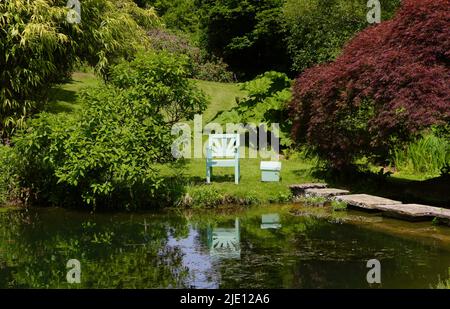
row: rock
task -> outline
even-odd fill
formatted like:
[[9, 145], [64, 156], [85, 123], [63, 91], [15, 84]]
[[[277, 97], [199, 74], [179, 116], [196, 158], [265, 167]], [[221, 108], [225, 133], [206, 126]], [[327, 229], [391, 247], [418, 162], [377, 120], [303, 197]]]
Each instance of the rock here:
[[347, 203], [350, 206], [357, 207], [370, 210], [378, 210], [376, 206], [383, 205], [395, 205], [402, 204], [401, 202], [380, 197], [364, 194], [353, 194], [349, 195], [342, 195], [334, 197], [335, 200]]
[[423, 220], [430, 220], [435, 217], [446, 220], [450, 220], [450, 209], [446, 209], [437, 207], [430, 206], [417, 204], [402, 204], [400, 205], [396, 204], [394, 205], [377, 205], [376, 207], [377, 209], [385, 212], [384, 214], [392, 217], [403, 218], [416, 221]]
[[340, 189], [330, 188], [307, 188], [309, 189], [305, 189], [305, 195], [308, 196], [315, 196], [327, 198], [333, 197], [335, 196], [349, 194], [349, 191]]
[[298, 184], [290, 185], [289, 187], [293, 195], [296, 196], [305, 194], [305, 190], [307, 189], [311, 189], [318, 188], [316, 189], [323, 188], [327, 188], [327, 184], [325, 183], [306, 183], [302, 184]]

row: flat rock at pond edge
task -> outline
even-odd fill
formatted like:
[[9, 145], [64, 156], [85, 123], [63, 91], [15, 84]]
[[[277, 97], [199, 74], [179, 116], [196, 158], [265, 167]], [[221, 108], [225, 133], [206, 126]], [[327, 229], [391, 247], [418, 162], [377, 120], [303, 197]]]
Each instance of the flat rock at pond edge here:
[[305, 183], [303, 184], [294, 184], [289, 186], [289, 187], [291, 191], [294, 195], [300, 195], [304, 194], [306, 189], [320, 189], [327, 188], [327, 184], [325, 183]]
[[331, 188], [307, 188], [309, 189], [305, 189], [305, 195], [308, 196], [315, 196], [327, 198], [335, 196], [346, 195], [344, 194], [349, 194], [350, 192], [346, 190]]
[[434, 217], [440, 218], [441, 219], [450, 220], [450, 209], [446, 209], [437, 207], [430, 206], [417, 204], [403, 204], [399, 205], [397, 204], [395, 205], [377, 205], [376, 209], [384, 211], [389, 215], [395, 216], [399, 216], [417, 220], [419, 219], [424, 220]]
[[371, 195], [365, 194], [353, 194], [349, 195], [343, 195], [335, 196], [334, 199], [338, 201], [344, 202], [351, 206], [358, 207], [371, 210], [378, 210], [377, 206], [382, 205], [398, 205], [402, 204], [402, 202], [389, 199]]

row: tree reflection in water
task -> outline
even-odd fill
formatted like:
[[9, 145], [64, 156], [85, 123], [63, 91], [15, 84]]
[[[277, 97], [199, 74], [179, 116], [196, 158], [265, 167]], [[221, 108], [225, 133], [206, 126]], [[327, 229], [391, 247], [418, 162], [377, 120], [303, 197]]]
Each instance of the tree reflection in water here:
[[[183, 217], [169, 216], [162, 220], [152, 220], [150, 224], [143, 228], [141, 223], [135, 222], [132, 215], [129, 219], [109, 217], [109, 220], [104, 217], [91, 216], [87, 214], [77, 214], [70, 216], [70, 220], [64, 220], [64, 211], [51, 210], [38, 213], [29, 213], [22, 211], [11, 212], [0, 215], [0, 288], [18, 287], [41, 288], [154, 288], [184, 287], [189, 272], [183, 264], [183, 253], [176, 247], [166, 246], [170, 235], [184, 236], [187, 232], [187, 222]], [[72, 285], [66, 282], [66, 264], [68, 260], [76, 258], [81, 262], [81, 283]]]
[[[351, 214], [338, 213], [339, 219], [304, 214], [300, 216], [291, 214], [289, 206], [275, 206], [239, 209], [235, 207], [195, 212], [190, 210], [140, 213], [91, 213], [51, 208], [4, 212], [0, 213], [0, 287], [47, 288], [172, 288], [185, 287], [208, 288], [367, 288], [366, 273], [366, 261], [375, 257], [383, 263], [383, 287], [420, 288], [436, 286], [440, 278], [447, 278], [450, 261], [449, 242], [441, 243], [423, 238], [419, 241], [408, 234], [418, 225], [384, 218], [382, 222], [373, 223], [373, 215], [358, 213], [358, 223], [347, 224], [342, 220]], [[69, 259], [78, 259], [81, 263], [81, 284], [69, 285], [66, 281], [66, 264]], [[375, 230], [381, 224], [391, 228], [407, 230], [402, 236]], [[448, 238], [448, 228], [435, 226], [429, 233], [434, 233], [442, 241]]]

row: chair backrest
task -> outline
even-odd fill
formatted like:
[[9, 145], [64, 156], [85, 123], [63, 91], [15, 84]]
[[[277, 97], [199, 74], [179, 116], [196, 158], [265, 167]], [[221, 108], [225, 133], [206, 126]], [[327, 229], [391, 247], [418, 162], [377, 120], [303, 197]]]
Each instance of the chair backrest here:
[[240, 134], [210, 134], [208, 142], [209, 156], [212, 157], [235, 157], [238, 155], [240, 144]]

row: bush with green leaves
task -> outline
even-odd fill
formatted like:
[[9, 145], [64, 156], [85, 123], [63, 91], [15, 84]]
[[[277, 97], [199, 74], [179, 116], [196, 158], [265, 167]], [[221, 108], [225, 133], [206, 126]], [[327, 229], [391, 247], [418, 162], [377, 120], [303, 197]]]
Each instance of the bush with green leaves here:
[[291, 146], [290, 132], [291, 125], [287, 115], [287, 105], [291, 98], [291, 81], [286, 74], [273, 71], [270, 71], [258, 76], [253, 80], [242, 84], [242, 90], [247, 91], [247, 97], [237, 102], [238, 106], [219, 115], [215, 120], [224, 123], [239, 123], [246, 124], [250, 123], [259, 124], [266, 124], [269, 130], [274, 122], [280, 124], [280, 144], [285, 147]]
[[130, 0], [90, 0], [82, 1], [81, 23], [69, 23], [67, 19], [68, 9], [64, 0], [41, 0], [37, 1], [9, 0], [0, 2], [0, 129], [0, 138], [7, 139], [16, 129], [24, 126], [26, 117], [41, 109], [46, 102], [49, 89], [56, 84], [64, 81], [69, 76], [77, 60], [84, 60], [96, 68], [98, 72], [106, 74], [109, 66], [119, 59], [132, 56], [139, 47], [145, 43], [144, 29], [149, 29], [160, 23], [154, 11], [141, 9]]
[[230, 82], [234, 80], [233, 72], [229, 71], [228, 66], [222, 59], [209, 54], [204, 50], [196, 46], [188, 36], [180, 33], [175, 33], [162, 28], [157, 28], [149, 31], [148, 34], [150, 41], [151, 48], [156, 51], [165, 51], [170, 52], [176, 55], [185, 55], [188, 57], [188, 61], [190, 72], [190, 77], [197, 79], [220, 82]]
[[162, 165], [175, 161], [170, 150], [174, 138], [171, 134], [171, 124], [181, 119], [190, 119], [205, 108], [206, 101], [202, 93], [186, 78], [185, 61], [168, 54], [139, 54], [136, 59], [130, 62], [124, 62], [114, 67], [111, 72], [111, 85], [104, 85], [81, 93], [81, 100], [84, 107], [80, 114], [71, 115], [61, 114], [55, 115], [44, 113], [30, 122], [29, 128], [14, 140], [17, 155], [15, 163], [21, 186], [30, 190], [35, 203], [68, 206], [86, 204], [94, 208], [101, 207], [127, 208], [160, 205], [172, 202], [176, 194], [173, 187], [177, 182], [163, 177], [160, 171]]

